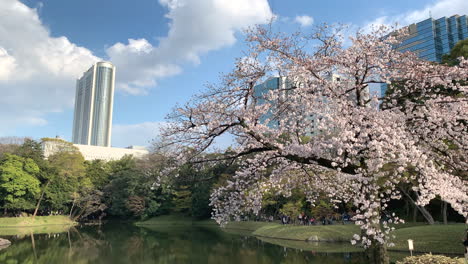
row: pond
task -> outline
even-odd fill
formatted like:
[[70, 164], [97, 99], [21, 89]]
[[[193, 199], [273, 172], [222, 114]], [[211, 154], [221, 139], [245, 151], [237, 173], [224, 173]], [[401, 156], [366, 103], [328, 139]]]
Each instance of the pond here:
[[62, 233], [38, 234], [24, 232], [20, 235], [2, 236], [12, 241], [12, 245], [6, 249], [0, 250], [0, 263], [15, 264], [32, 263], [49, 264], [80, 263], [107, 264], [130, 263], [134, 264], [143, 263], [218, 263], [227, 264], [234, 263], [238, 264], [259, 263], [327, 263], [331, 264], [346, 263], [365, 263], [362, 252], [334, 253], [326, 253], [307, 250], [295, 249], [266, 242], [247, 235], [243, 235], [233, 232], [225, 232], [216, 226], [150, 227], [137, 227], [130, 224], [123, 224], [112, 223], [99, 226], [74, 227]]

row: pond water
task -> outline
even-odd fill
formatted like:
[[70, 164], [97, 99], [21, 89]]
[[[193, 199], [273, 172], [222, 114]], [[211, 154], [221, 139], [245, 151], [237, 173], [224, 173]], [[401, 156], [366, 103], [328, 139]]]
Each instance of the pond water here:
[[225, 231], [213, 226], [165, 227], [136, 227], [130, 224], [107, 224], [99, 226], [74, 227], [65, 232], [46, 234], [25, 234], [3, 237], [12, 241], [12, 245], [6, 249], [0, 250], [0, 263], [13, 264], [35, 263], [54, 264], [74, 263], [81, 264], [91, 263], [95, 264], [142, 263], [217, 263], [227, 264], [234, 263], [238, 264], [261, 263], [325, 263], [329, 264], [348, 263], [365, 263], [362, 252], [346, 253], [327, 253], [289, 248], [273, 244], [245, 235]]

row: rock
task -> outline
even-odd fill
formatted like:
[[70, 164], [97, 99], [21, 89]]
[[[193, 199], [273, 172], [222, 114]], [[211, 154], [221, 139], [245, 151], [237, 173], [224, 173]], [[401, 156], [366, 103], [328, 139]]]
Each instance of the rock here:
[[316, 235], [309, 237], [307, 240], [307, 241], [312, 242], [316, 242], [320, 241], [317, 235]]
[[0, 250], [8, 247], [9, 245], [10, 247], [11, 242], [8, 240], [0, 238]]

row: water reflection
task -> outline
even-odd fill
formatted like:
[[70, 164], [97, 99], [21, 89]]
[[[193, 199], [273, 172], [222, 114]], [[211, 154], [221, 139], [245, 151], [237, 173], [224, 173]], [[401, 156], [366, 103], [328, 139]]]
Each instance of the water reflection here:
[[5, 237], [12, 241], [12, 245], [8, 248], [0, 251], [0, 263], [42, 263], [46, 264], [59, 263], [189, 263], [221, 263], [225, 264], [234, 263], [325, 263], [363, 263], [362, 253], [319, 253], [308, 250], [293, 249], [275, 245], [250, 237], [227, 233], [215, 227], [181, 227], [139, 228], [131, 225], [113, 224], [108, 224], [103, 226], [75, 228], [70, 228], [67, 232], [50, 234], [34, 234]]

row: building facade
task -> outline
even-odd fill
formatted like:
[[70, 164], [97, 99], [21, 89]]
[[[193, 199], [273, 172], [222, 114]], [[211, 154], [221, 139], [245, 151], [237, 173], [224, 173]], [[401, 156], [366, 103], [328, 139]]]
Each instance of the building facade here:
[[[254, 89], [254, 96], [257, 101], [257, 105], [261, 105], [267, 103], [265, 97], [267, 93], [271, 90], [285, 89], [291, 87], [292, 83], [288, 79], [287, 77], [270, 77], [264, 82], [255, 86]], [[268, 123], [267, 126], [271, 128], [276, 127], [279, 125], [278, 121], [274, 119], [271, 111], [268, 111], [267, 113], [260, 117], [260, 123]], [[285, 100], [286, 94], [282, 93], [280, 100]], [[275, 103], [280, 103], [279, 101]]]
[[83, 156], [85, 160], [101, 160], [105, 161], [118, 160], [126, 155], [130, 155], [136, 158], [142, 158], [150, 153], [144, 147], [135, 147], [121, 148], [107, 147], [87, 145], [76, 144], [72, 144], [63, 140], [59, 139], [44, 139], [41, 143], [45, 158], [47, 159], [50, 155], [60, 152], [67, 151], [65, 152], [79, 151]]
[[[440, 63], [444, 54], [448, 54], [457, 42], [468, 38], [468, 19], [467, 15], [454, 15], [450, 17], [443, 17], [436, 19], [430, 18], [408, 26], [407, 26], [409, 34], [396, 49], [403, 52], [410, 51], [415, 53], [422, 59]], [[381, 95], [384, 96], [388, 85], [384, 84], [381, 87]]]
[[81, 78], [77, 80], [76, 85], [74, 116], [72, 142], [76, 144], [109, 147], [111, 146], [112, 118], [115, 81], [115, 66], [108, 62], [98, 62], [85, 72]]
[[[269, 91], [276, 90], [281, 90], [280, 95], [276, 102], [268, 102], [271, 104], [281, 104], [288, 101], [289, 90], [294, 87], [304, 87], [304, 82], [296, 78], [281, 76], [283, 77], [271, 77], [262, 83], [259, 84], [254, 87], [254, 95], [257, 105], [268, 103], [265, 97]], [[270, 128], [278, 128], [281, 124], [279, 120], [273, 116], [272, 110], [269, 110], [259, 118], [259, 122]], [[310, 126], [304, 131], [304, 135], [311, 136], [317, 133], [316, 125], [318, 117], [311, 115], [305, 119]], [[330, 72], [324, 73], [323, 78], [333, 83], [347, 85], [343, 82], [347, 79], [342, 75]], [[370, 98], [369, 88], [366, 88], [362, 93], [362, 97], [364, 101]], [[349, 98], [354, 101], [356, 100], [356, 96], [354, 93], [350, 93]], [[322, 97], [325, 102], [327, 97]], [[283, 119], [282, 121], [289, 122]]]

